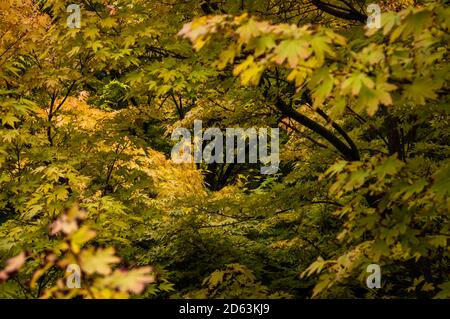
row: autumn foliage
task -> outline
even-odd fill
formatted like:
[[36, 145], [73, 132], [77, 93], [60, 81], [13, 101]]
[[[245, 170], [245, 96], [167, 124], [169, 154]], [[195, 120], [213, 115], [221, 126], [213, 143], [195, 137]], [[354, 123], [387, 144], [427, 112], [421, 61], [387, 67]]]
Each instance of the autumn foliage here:
[[[381, 1], [381, 28], [366, 28], [368, 1], [272, 1], [117, 0], [113, 1], [9, 0], [0, 6], [0, 298], [449, 298], [450, 179], [449, 78], [450, 9], [446, 0]], [[195, 120], [202, 120], [205, 127], [280, 128], [280, 169], [276, 175], [261, 175], [258, 165], [228, 163], [176, 164], [171, 160], [172, 132], [181, 127], [192, 129]], [[365, 285], [368, 264], [379, 264], [382, 271], [382, 288], [372, 290]], [[67, 6], [73, 2], [81, 7], [81, 28], [67, 27]], [[71, 264], [80, 268], [80, 288], [69, 287]]]

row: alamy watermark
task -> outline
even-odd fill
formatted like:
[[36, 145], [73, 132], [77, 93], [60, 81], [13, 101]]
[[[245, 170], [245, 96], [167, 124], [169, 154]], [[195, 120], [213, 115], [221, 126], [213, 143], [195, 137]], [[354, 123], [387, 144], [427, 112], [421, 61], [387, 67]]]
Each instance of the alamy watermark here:
[[[202, 121], [194, 120], [194, 137], [191, 136], [191, 132], [185, 128], [178, 128], [174, 130], [171, 137], [173, 141], [180, 141], [173, 147], [171, 155], [172, 159], [175, 163], [195, 163], [199, 164], [205, 162], [209, 164], [216, 163], [248, 163], [255, 164], [259, 161], [262, 165], [260, 170], [261, 174], [269, 175], [277, 173], [279, 166], [279, 128], [273, 128], [269, 129], [265, 128], [250, 128], [246, 129], [238, 128], [227, 128], [224, 134], [219, 128], [209, 128], [203, 132]], [[210, 143], [205, 145], [205, 141]]]

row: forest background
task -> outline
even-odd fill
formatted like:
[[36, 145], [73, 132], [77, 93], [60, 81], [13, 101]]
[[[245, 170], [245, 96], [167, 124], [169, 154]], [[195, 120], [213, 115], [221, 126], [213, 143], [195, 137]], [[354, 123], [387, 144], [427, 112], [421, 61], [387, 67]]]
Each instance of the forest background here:
[[[1, 0], [0, 20], [0, 270], [0, 298], [10, 298], [449, 298], [450, 205], [449, 50], [450, 9], [447, 1], [380, 1], [381, 28], [366, 28], [368, 0], [231, 0], [227, 1], [163, 0], [74, 1], [48, 0]], [[280, 169], [276, 175], [261, 175], [256, 164], [174, 164], [170, 158], [172, 131], [181, 127], [192, 129], [194, 120], [202, 120], [206, 127], [280, 128]], [[368, 264], [379, 264], [382, 274], [382, 288], [370, 290], [366, 285]], [[67, 7], [74, 3], [81, 7], [81, 28], [69, 28]], [[79, 266], [81, 289], [69, 289], [67, 267]]]

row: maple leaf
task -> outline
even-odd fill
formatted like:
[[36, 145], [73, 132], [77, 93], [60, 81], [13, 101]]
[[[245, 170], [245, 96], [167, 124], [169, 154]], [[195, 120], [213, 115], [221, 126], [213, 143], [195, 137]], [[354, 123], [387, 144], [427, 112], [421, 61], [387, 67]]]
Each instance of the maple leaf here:
[[255, 56], [258, 57], [262, 55], [267, 51], [275, 47], [276, 47], [275, 39], [272, 34], [267, 34], [254, 39], [253, 43], [252, 41], [251, 47], [254, 47], [255, 52]]
[[428, 99], [434, 99], [438, 96], [435, 91], [440, 88], [440, 84], [436, 82], [431, 82], [425, 78], [418, 78], [410, 85], [405, 86], [404, 96], [409, 99], [420, 105], [424, 105]]
[[448, 166], [445, 166], [435, 174], [434, 178], [434, 182], [432, 188], [433, 191], [444, 198], [450, 194], [450, 165], [446, 165]]
[[403, 161], [398, 160], [396, 155], [390, 157], [378, 164], [374, 171], [374, 173], [378, 174], [378, 177], [381, 179], [385, 178], [388, 175], [395, 175], [404, 165]]
[[128, 270], [115, 270], [113, 274], [107, 277], [102, 280], [103, 284], [110, 286], [115, 289], [119, 289], [121, 291], [127, 291], [136, 294], [138, 294], [142, 292], [147, 284], [155, 282], [155, 277], [152, 273], [154, 271], [152, 267], [143, 267], [138, 269]]
[[77, 223], [74, 221], [68, 221], [63, 219], [63, 218], [67, 219], [67, 217], [63, 216], [63, 217], [58, 219], [54, 222], [52, 223], [50, 227], [51, 231], [51, 235], [55, 235], [62, 231], [67, 234], [69, 234], [75, 231], [78, 227]]
[[2, 119], [2, 124], [4, 125], [8, 125], [12, 127], [14, 127], [16, 122], [19, 122], [20, 120], [12, 114], [11, 113], [7, 113]]
[[258, 23], [252, 19], [249, 19], [246, 23], [240, 26], [236, 31], [239, 35], [242, 42], [247, 43], [253, 38], [257, 37], [261, 32], [259, 29]]
[[299, 39], [289, 39], [281, 42], [275, 51], [276, 55], [275, 60], [277, 64], [283, 64], [286, 60], [291, 68], [295, 68], [301, 58], [305, 60], [311, 55], [311, 51], [309, 43], [303, 40]]
[[7, 280], [10, 274], [11, 274], [17, 271], [24, 265], [26, 258], [26, 254], [22, 251], [20, 254], [7, 260], [6, 262], [7, 266], [1, 271], [0, 272], [0, 280]]

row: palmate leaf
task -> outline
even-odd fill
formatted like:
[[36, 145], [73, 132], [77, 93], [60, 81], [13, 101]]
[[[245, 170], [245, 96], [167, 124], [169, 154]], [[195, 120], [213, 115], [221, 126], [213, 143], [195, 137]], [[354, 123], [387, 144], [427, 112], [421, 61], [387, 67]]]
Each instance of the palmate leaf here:
[[7, 114], [1, 118], [3, 126], [4, 125], [8, 125], [12, 127], [15, 127], [15, 123], [20, 122], [20, 120], [12, 114], [10, 113]]
[[100, 31], [98, 28], [90, 27], [83, 29], [84, 37], [87, 39], [94, 40], [99, 37]]
[[115, 18], [114, 18], [110, 16], [106, 18], [101, 20], [100, 23], [101, 26], [105, 28], [112, 28], [117, 26], [118, 24]]
[[[19, 298], [35, 296], [42, 287], [46, 292], [39, 297], [60, 298], [100, 298], [157, 297], [266, 298], [276, 297], [405, 298], [447, 296], [448, 222], [449, 175], [445, 166], [448, 156], [448, 75], [449, 11], [440, 0], [425, 1], [415, 8], [412, 0], [382, 1], [382, 11], [394, 10], [383, 15], [381, 29], [363, 33], [364, 25], [325, 15], [312, 3], [293, 1], [247, 1], [227, 1], [158, 1], [132, 0], [114, 1], [115, 10], [96, 0], [93, 7], [83, 5], [82, 28], [70, 31], [65, 25], [67, 1], [52, 0], [48, 11], [33, 7], [35, 0], [12, 1], [12, 10], [2, 11], [0, 56], [0, 256], [24, 248], [32, 253], [13, 281], [9, 272], [7, 282], [0, 287], [0, 298], [6, 289]], [[281, 129], [279, 175], [268, 177], [260, 176], [255, 165], [173, 165], [168, 156], [172, 145], [169, 136], [176, 127], [191, 128], [194, 119], [201, 119], [211, 127], [277, 127]], [[383, 273], [383, 289], [368, 290], [365, 284], [365, 263], [379, 262]], [[65, 282], [65, 268], [73, 263], [81, 267], [81, 288], [69, 290]], [[161, 261], [157, 274], [162, 283], [144, 292], [144, 286], [156, 278], [150, 269], [122, 269], [123, 265], [146, 264]], [[190, 16], [202, 15], [179, 32], [198, 48], [211, 45], [198, 55], [187, 42], [173, 36]], [[204, 15], [201, 11], [205, 2], [231, 14], [226, 16]], [[66, 208], [76, 201], [86, 214], [73, 216]], [[22, 97], [36, 102], [32, 113], [20, 106]], [[395, 7], [407, 3], [412, 7], [405, 11]], [[255, 89], [237, 85], [238, 77], [245, 86], [258, 85]], [[121, 110], [102, 108], [114, 104]], [[298, 273], [311, 275], [299, 280]], [[243, 11], [251, 11], [251, 15], [238, 15]], [[174, 103], [182, 110], [175, 114]], [[71, 80], [78, 80], [71, 91]], [[279, 101], [290, 107], [281, 109]], [[414, 279], [424, 273], [420, 283]]]
[[96, 250], [92, 247], [82, 251], [80, 255], [81, 267], [83, 271], [90, 275], [96, 273], [103, 275], [109, 275], [112, 271], [111, 266], [119, 262], [121, 260], [115, 254], [115, 250], [111, 247], [104, 249], [100, 248]]
[[432, 188], [433, 191], [437, 193], [439, 197], [445, 198], [450, 195], [450, 165], [446, 165], [440, 170], [435, 174], [434, 181]]
[[332, 42], [330, 38], [329, 37], [321, 36], [313, 36], [311, 42], [310, 42], [319, 66], [323, 64], [324, 62], [325, 56], [328, 55], [332, 57], [333, 57], [337, 56], [330, 46]]
[[368, 89], [373, 89], [375, 85], [374, 81], [369, 77], [365, 74], [361, 73], [353, 73], [351, 76], [342, 83], [342, 88], [344, 92], [351, 92], [351, 94], [355, 96], [359, 95], [360, 92], [363, 85]]
[[276, 47], [275, 37], [271, 34], [267, 34], [253, 39], [252, 40], [249, 44], [249, 48], [254, 48], [255, 52], [255, 57], [258, 57]]
[[240, 40], [245, 43], [248, 43], [251, 39], [256, 38], [261, 34], [262, 30], [261, 25], [253, 19], [249, 19], [246, 23], [242, 24], [236, 31], [239, 35], [240, 36]]
[[155, 277], [153, 274], [153, 267], [143, 267], [139, 268], [130, 270], [115, 270], [111, 275], [100, 280], [101, 284], [121, 291], [128, 292], [135, 294], [141, 293], [147, 284], [155, 282]]
[[334, 80], [330, 73], [328, 69], [322, 68], [315, 72], [311, 79], [308, 85], [311, 90], [312, 88], [312, 96], [314, 100], [314, 106], [319, 107], [321, 106], [328, 96], [329, 97], [333, 89], [334, 85]]
[[7, 260], [6, 263], [7, 264], [5, 268], [4, 269], [0, 271], [0, 281], [2, 281], [7, 280], [10, 274], [15, 272], [19, 270], [24, 264], [26, 260], [26, 254], [23, 252], [18, 255]]
[[315, 262], [314, 262], [301, 274], [301, 278], [307, 277], [312, 275], [316, 273], [321, 273], [324, 268], [329, 262], [325, 261], [322, 257], [319, 256]]
[[255, 62], [252, 56], [249, 56], [244, 62], [236, 66], [233, 72], [233, 74], [240, 77], [243, 85], [257, 85], [261, 77], [264, 67], [261, 65]]
[[[85, 47], [90, 48], [93, 50], [93, 52], [97, 52], [100, 49], [104, 47], [104, 46], [101, 41], [91, 41], [93, 42], [88, 42], [87, 46]], [[71, 53], [74, 54], [78, 53], [75, 51]]]
[[20, 136], [20, 131], [18, 130], [7, 130], [7, 131], [2, 133], [1, 137], [4, 143], [10, 143], [14, 140]]
[[290, 40], [285, 40], [281, 42], [278, 46], [275, 51], [276, 55], [275, 60], [277, 64], [282, 64], [286, 61], [291, 68], [295, 68], [300, 60], [306, 60], [310, 56], [312, 52], [310, 48], [310, 44], [306, 41], [302, 39], [288, 39]]
[[375, 174], [377, 174], [379, 179], [384, 179], [386, 176], [391, 175], [395, 175], [403, 166], [404, 168], [404, 162], [401, 161], [397, 159], [397, 156], [391, 156], [385, 160], [380, 162], [377, 166], [374, 171]]
[[450, 298], [450, 281], [448, 281], [440, 285], [439, 284], [439, 288], [442, 290], [433, 298], [440, 299], [446, 299]]
[[236, 52], [235, 48], [231, 47], [221, 52], [218, 59], [213, 65], [217, 67], [220, 70], [224, 69], [227, 65], [233, 62], [236, 54]]
[[410, 85], [405, 86], [404, 96], [418, 105], [424, 105], [427, 100], [431, 100], [436, 99], [437, 95], [435, 91], [441, 87], [440, 83], [436, 81], [431, 81], [425, 78], [418, 78]]
[[72, 249], [75, 253], [79, 253], [83, 245], [88, 242], [96, 236], [96, 232], [91, 229], [87, 226], [84, 226], [71, 235], [71, 239], [70, 241]]

